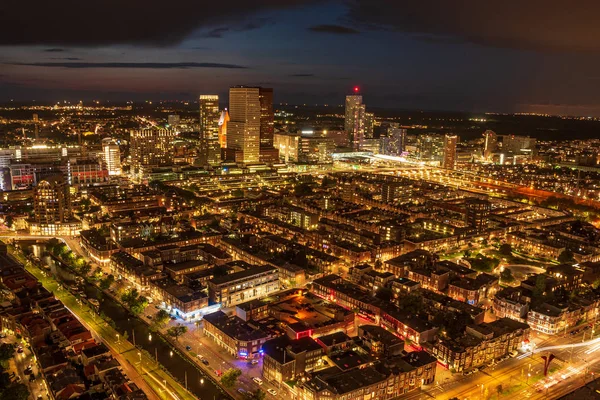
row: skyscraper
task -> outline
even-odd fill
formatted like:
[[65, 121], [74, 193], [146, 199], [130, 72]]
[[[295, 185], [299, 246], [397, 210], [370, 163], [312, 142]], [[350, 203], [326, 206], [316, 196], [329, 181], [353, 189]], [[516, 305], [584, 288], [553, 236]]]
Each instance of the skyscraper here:
[[497, 147], [497, 137], [496, 133], [491, 130], [486, 130], [483, 135], [484, 137], [484, 145], [483, 156], [485, 160], [491, 160], [492, 154], [496, 151]]
[[219, 99], [218, 95], [200, 95], [199, 100], [200, 119], [199, 158], [198, 160], [200, 165], [217, 165], [221, 160], [221, 154], [219, 137], [221, 113], [219, 109]]
[[259, 161], [261, 116], [260, 97], [260, 89], [256, 87], [247, 87], [240, 86], [230, 88], [229, 99], [229, 109], [230, 121], [227, 128], [227, 148], [235, 152], [235, 161], [247, 164], [256, 163], [260, 162]]
[[263, 88], [259, 88], [260, 110], [260, 148], [273, 148], [274, 123], [273, 96], [273, 88]]
[[227, 109], [224, 109], [221, 114], [218, 124], [218, 133], [219, 143], [221, 148], [227, 148], [227, 129], [228, 123], [230, 119], [229, 113]]
[[360, 145], [365, 136], [365, 106], [362, 102], [362, 95], [346, 95], [345, 114], [345, 119], [344, 124], [346, 133], [348, 134], [349, 140], [354, 150], [360, 150]]
[[388, 129], [388, 136], [389, 140], [388, 151], [387, 155], [400, 156], [405, 149], [405, 143], [407, 130], [399, 127], [401, 126], [397, 123], [391, 123]]
[[199, 100], [200, 124], [200, 139], [217, 139], [219, 134], [219, 122], [221, 115], [219, 108], [219, 99], [218, 95], [200, 95]]
[[444, 143], [443, 158], [442, 167], [448, 169], [455, 169], [456, 163], [456, 151], [458, 136], [448, 134], [444, 136]]
[[102, 153], [105, 164], [109, 175], [120, 175], [121, 173], [120, 146], [111, 138], [106, 138], [102, 140]]
[[168, 165], [173, 162], [173, 147], [176, 134], [173, 130], [155, 127], [131, 131], [130, 142], [131, 164], [133, 174], [140, 174], [143, 167], [151, 167], [155, 166]]
[[369, 112], [365, 112], [364, 117], [364, 137], [368, 139], [372, 139], [374, 136], [374, 125], [375, 123], [374, 114]]

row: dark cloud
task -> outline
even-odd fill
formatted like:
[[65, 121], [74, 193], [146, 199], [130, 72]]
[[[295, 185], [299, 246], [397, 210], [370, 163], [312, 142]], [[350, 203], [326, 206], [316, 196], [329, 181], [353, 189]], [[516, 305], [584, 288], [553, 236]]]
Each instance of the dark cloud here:
[[58, 62], [37, 62], [35, 63], [5, 63], [8, 65], [28, 66], [39, 67], [52, 67], [77, 69], [98, 68], [107, 68], [111, 69], [118, 68], [149, 69], [177, 69], [200, 68], [213, 68], [236, 69], [247, 69], [247, 67], [233, 64], [211, 63], [184, 62], [178, 63], [139, 63], [117, 62], [70, 62], [66, 63]]
[[252, 21], [247, 21], [238, 26], [226, 27], [219, 27], [211, 29], [207, 32], [202, 35], [202, 37], [211, 38], [222, 38], [224, 34], [232, 31], [236, 32], [240, 32], [258, 29], [272, 22], [267, 18], [257, 18]]
[[210, 30], [204, 34], [203, 33], [202, 37], [209, 38], [222, 38], [225, 33], [230, 31], [230, 29], [228, 28], [223, 27], [219, 28], [215, 28]]
[[[173, 0], [167, 4], [162, 0], [90, 0], [86, 1], [74, 0], [58, 0], [51, 2], [35, 2], [35, 7], [26, 1], [3, 1], [0, 17], [0, 45], [44, 45], [92, 46], [122, 45], [169, 46], [178, 44], [195, 32], [201, 32], [223, 27], [233, 31], [254, 29], [264, 24], [262, 13], [266, 11], [288, 8], [309, 3], [316, 3], [316, 0], [257, 0], [253, 1], [241, 0], [231, 0], [225, 4], [217, 1]], [[165, 10], [173, 11], [178, 17], [172, 18]]]
[[315, 77], [315, 75], [314, 74], [304, 73], [297, 73], [299, 74], [294, 74], [288, 75], [291, 77]]
[[42, 51], [47, 52], [64, 52], [68, 50], [61, 48], [60, 48], [49, 48]]
[[574, 6], [561, 0], [516, 0], [494, 1], [466, 0], [457, 1], [437, 0], [405, 1], [371, 0], [347, 0], [348, 14], [344, 21], [356, 27], [404, 32], [426, 41], [447, 43], [456, 41], [494, 47], [544, 51], [565, 51], [596, 52], [600, 51], [600, 26], [597, 22], [597, 16], [600, 12], [600, 2], [588, 0], [581, 0]]
[[344, 35], [345, 34], [355, 34], [360, 33], [358, 30], [351, 28], [339, 25], [334, 25], [325, 24], [321, 25], [316, 25], [309, 28], [310, 31], [323, 33], [340, 34]]
[[60, 60], [77, 61], [82, 60], [82, 58], [74, 57], [52, 57], [49, 59], [56, 60]]

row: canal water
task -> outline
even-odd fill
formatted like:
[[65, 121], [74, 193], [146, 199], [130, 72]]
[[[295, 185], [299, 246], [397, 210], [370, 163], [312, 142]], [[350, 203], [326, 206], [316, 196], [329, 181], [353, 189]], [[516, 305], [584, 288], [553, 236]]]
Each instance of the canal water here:
[[133, 342], [133, 332], [135, 332], [135, 345], [147, 351], [153, 357], [157, 356], [159, 362], [184, 386], [186, 373], [188, 390], [201, 400], [228, 400], [232, 398], [210, 379], [206, 373], [190, 362], [187, 357], [180, 354], [154, 332], [151, 341], [149, 337], [151, 333], [148, 325], [131, 315], [116, 301], [103, 293], [98, 288], [86, 283], [85, 292], [88, 298], [100, 299], [99, 311], [103, 313], [115, 322], [117, 331], [121, 332], [128, 331], [129, 341]]

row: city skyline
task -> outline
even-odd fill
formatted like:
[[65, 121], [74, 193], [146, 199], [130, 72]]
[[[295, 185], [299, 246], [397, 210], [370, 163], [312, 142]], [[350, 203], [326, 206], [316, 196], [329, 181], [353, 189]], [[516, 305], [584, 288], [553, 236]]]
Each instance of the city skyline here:
[[[600, 61], [597, 55], [597, 45], [591, 40], [595, 27], [589, 16], [594, 9], [581, 7], [566, 13], [557, 2], [520, 6], [467, 3], [453, 7], [433, 0], [429, 6], [441, 12], [432, 14], [422, 5], [376, 2], [286, 2], [284, 6], [267, 0], [259, 2], [251, 9], [242, 3], [232, 3], [227, 9], [216, 4], [198, 5], [183, 0], [172, 7], [175, 17], [170, 22], [153, 3], [143, 8], [135, 3], [112, 16], [100, 5], [58, 7], [40, 6], [25, 11], [13, 4], [2, 21], [0, 84], [3, 101], [18, 100], [56, 101], [60, 99], [137, 100], [177, 99], [194, 101], [200, 93], [215, 93], [226, 99], [228, 87], [238, 85], [274, 87], [275, 102], [340, 104], [354, 85], [358, 85], [372, 107], [413, 109], [549, 113], [575, 115], [600, 115], [600, 106], [595, 95], [599, 88], [596, 71]], [[84, 29], [84, 22], [99, 29]], [[385, 15], [376, 12], [385, 8]], [[110, 30], [100, 28], [110, 24]]]

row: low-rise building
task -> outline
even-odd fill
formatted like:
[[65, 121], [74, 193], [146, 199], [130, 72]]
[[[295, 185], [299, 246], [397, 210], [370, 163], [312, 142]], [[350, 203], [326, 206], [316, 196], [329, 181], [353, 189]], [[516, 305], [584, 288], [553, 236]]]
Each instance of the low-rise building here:
[[204, 334], [211, 339], [220, 347], [236, 358], [257, 358], [262, 352], [262, 346], [270, 337], [268, 334], [256, 326], [244, 321], [235, 315], [230, 317], [221, 311], [218, 311], [204, 316]]
[[216, 303], [220, 303], [223, 307], [231, 307], [248, 301], [254, 299], [259, 299], [279, 290], [278, 270], [273, 267], [264, 265], [262, 266], [256, 266], [246, 270], [214, 278], [208, 282], [209, 296], [212, 301]]
[[309, 337], [291, 340], [286, 336], [281, 336], [264, 343], [263, 348], [264, 353], [262, 374], [264, 379], [279, 384], [288, 381], [297, 379], [305, 373], [313, 370], [318, 367], [323, 365], [323, 358], [324, 350], [316, 341]]

